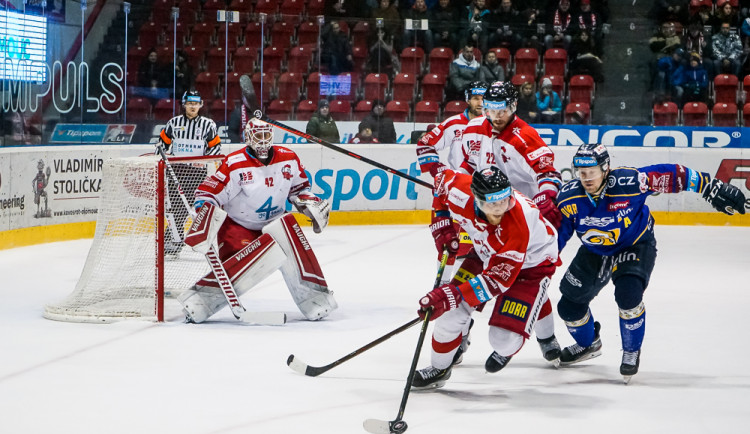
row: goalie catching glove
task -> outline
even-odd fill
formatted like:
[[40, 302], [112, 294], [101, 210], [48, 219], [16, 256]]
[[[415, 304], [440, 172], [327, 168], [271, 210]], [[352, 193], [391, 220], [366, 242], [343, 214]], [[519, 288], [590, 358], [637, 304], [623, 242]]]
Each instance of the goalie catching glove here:
[[738, 211], [741, 214], [745, 214], [746, 199], [742, 191], [732, 184], [725, 183], [718, 179], [714, 178], [706, 185], [702, 192], [702, 197], [717, 210], [726, 214], [731, 215]]
[[309, 192], [303, 192], [296, 196], [289, 199], [297, 210], [311, 220], [313, 227], [314, 233], [321, 233], [322, 231], [328, 224], [330, 209], [329, 203], [325, 200], [320, 198]]
[[423, 320], [427, 311], [432, 310], [431, 320], [437, 319], [445, 313], [452, 310], [457, 309], [463, 298], [459, 289], [455, 285], [447, 284], [434, 289], [419, 300], [420, 308], [417, 315]]

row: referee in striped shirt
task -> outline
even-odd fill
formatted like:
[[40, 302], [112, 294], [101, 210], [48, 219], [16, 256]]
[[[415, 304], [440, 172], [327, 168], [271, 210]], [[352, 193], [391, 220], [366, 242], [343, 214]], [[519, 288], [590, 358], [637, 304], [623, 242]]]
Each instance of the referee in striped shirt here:
[[[180, 157], [187, 156], [218, 155], [221, 149], [221, 144], [216, 125], [214, 121], [198, 114], [203, 105], [200, 94], [193, 89], [184, 93], [182, 100], [185, 114], [174, 117], [168, 121], [165, 127], [160, 134], [160, 140], [164, 145], [164, 149], [168, 154]], [[172, 180], [168, 178], [168, 190], [169, 202], [167, 206], [167, 215], [170, 226], [174, 226], [175, 232], [168, 228], [165, 244], [165, 254], [172, 256], [178, 256], [183, 246], [185, 224], [188, 216], [188, 212], [183, 205], [177, 189]], [[207, 176], [207, 171], [205, 167], [198, 167], [188, 164], [177, 163], [172, 166], [179, 180], [187, 199], [191, 205], [194, 200], [194, 192]]]

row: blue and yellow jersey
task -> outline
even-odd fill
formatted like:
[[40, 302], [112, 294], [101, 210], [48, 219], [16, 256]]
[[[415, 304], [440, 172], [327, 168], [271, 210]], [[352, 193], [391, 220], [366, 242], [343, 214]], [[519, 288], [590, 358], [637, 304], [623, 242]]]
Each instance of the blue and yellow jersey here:
[[653, 193], [678, 193], [683, 191], [702, 192], [711, 179], [708, 173], [696, 171], [680, 165], [672, 164], [658, 164], [639, 168], [618, 168], [611, 170], [606, 180], [606, 185], [597, 199], [586, 193], [579, 179], [571, 180], [563, 186], [558, 197], [558, 206], [563, 216], [562, 224], [558, 231], [558, 246], [561, 251], [574, 232], [589, 250], [600, 255], [611, 256], [632, 245], [642, 239], [653, 235], [653, 218], [645, 201]]

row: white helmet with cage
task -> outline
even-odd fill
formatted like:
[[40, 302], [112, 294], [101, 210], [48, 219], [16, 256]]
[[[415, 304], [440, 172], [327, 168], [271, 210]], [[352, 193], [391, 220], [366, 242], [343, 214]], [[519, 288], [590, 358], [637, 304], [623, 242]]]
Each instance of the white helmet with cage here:
[[244, 132], [245, 141], [247, 146], [252, 149], [257, 157], [263, 159], [267, 158], [273, 142], [273, 129], [272, 125], [256, 118], [251, 118], [246, 124]]

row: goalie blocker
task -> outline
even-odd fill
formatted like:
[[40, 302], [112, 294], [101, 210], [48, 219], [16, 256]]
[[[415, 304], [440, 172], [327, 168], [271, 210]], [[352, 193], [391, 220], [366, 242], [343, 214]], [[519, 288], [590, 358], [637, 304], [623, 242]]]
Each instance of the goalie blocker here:
[[[331, 291], [329, 291], [321, 269], [309, 243], [297, 222], [291, 214], [287, 214], [265, 226], [260, 235], [242, 249], [222, 262], [238, 296], [243, 295], [276, 270], [280, 270], [294, 301], [304, 316], [309, 320], [318, 320], [324, 318], [332, 311], [338, 307]], [[227, 302], [214, 275], [210, 273], [197, 282], [193, 287], [181, 294], [178, 298], [189, 322], [200, 323], [206, 320], [225, 306]], [[185, 240], [195, 251], [206, 253], [212, 244], [216, 249], [218, 234], [223, 225], [232, 225], [234, 229], [252, 232], [227, 219], [224, 211], [208, 202], [201, 207]]]

